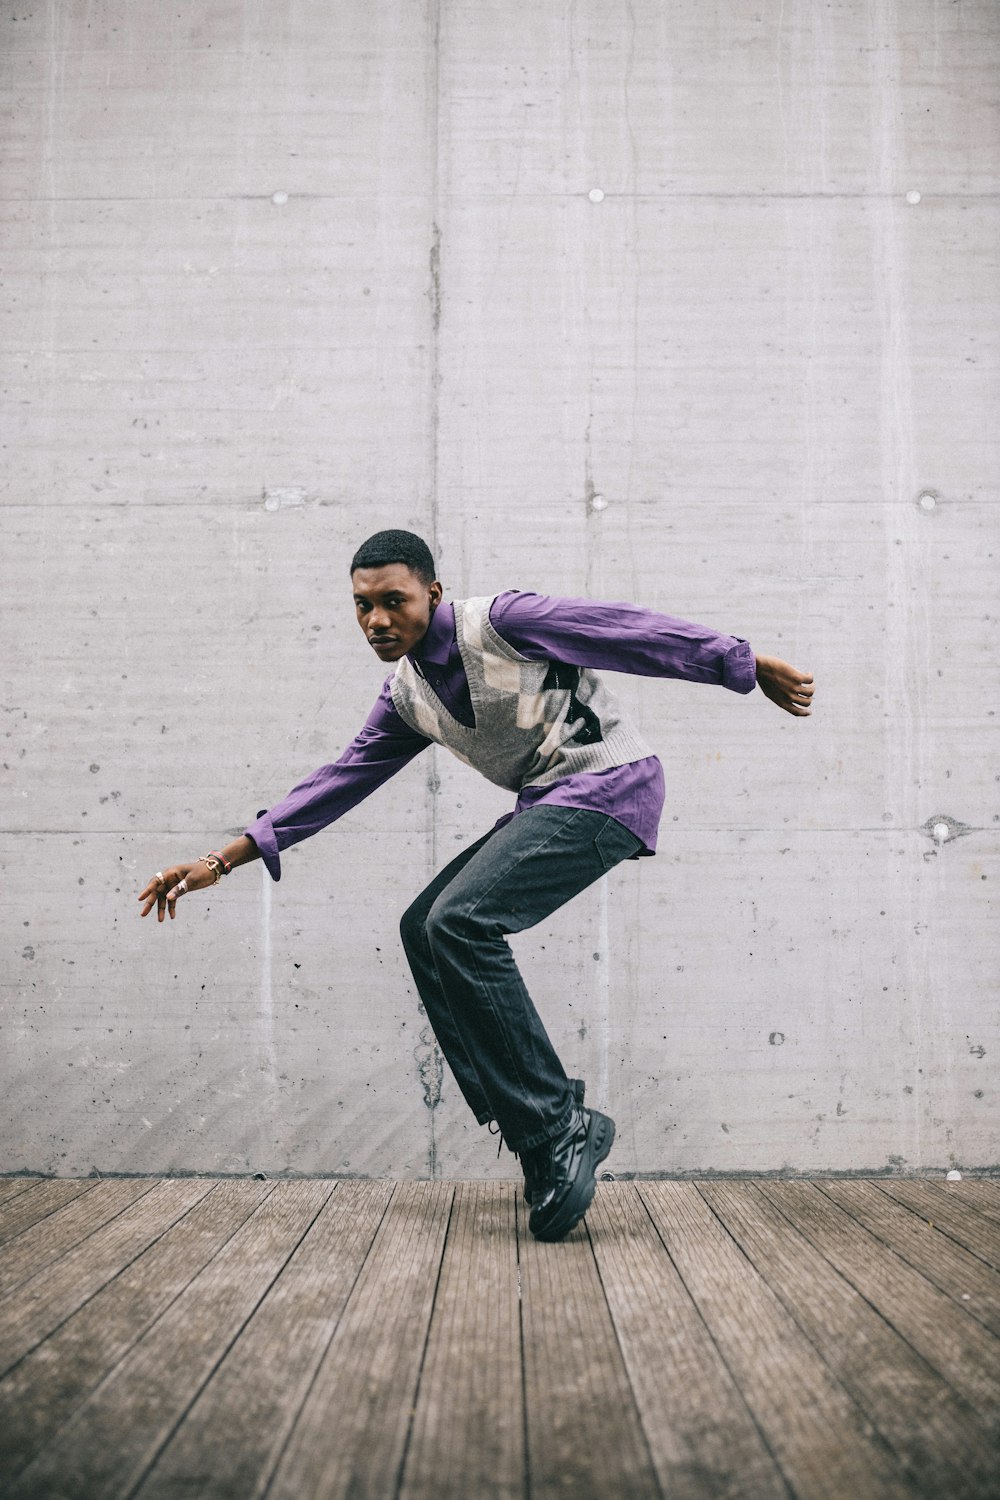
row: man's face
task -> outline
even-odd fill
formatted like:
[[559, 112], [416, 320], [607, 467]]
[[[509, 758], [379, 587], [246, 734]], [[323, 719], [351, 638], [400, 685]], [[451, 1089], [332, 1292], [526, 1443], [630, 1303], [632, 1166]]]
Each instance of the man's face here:
[[404, 564], [396, 563], [376, 568], [359, 568], [351, 575], [358, 621], [375, 653], [382, 662], [397, 661], [418, 644], [427, 631], [433, 611], [442, 598], [442, 588], [439, 582], [427, 584]]

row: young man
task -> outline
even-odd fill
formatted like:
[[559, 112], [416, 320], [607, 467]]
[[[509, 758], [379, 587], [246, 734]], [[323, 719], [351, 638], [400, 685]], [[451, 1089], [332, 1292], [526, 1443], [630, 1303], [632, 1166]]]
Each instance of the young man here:
[[446, 603], [427, 544], [409, 531], [378, 532], [361, 546], [350, 565], [357, 619], [378, 660], [396, 664], [363, 728], [335, 764], [322, 766], [223, 850], [157, 873], [137, 898], [162, 921], [182, 895], [217, 882], [232, 867], [262, 857], [272, 878], [280, 879], [280, 851], [337, 820], [432, 743], [440, 743], [492, 781], [517, 793], [515, 810], [441, 871], [404, 914], [400, 933], [422, 1002], [461, 1091], [480, 1124], [494, 1121], [523, 1166], [531, 1232], [541, 1240], [560, 1240], [582, 1219], [594, 1195], [596, 1169], [610, 1151], [616, 1126], [608, 1116], [583, 1106], [583, 1083], [567, 1077], [519, 974], [505, 937], [535, 925], [624, 859], [653, 854], [664, 794], [661, 764], [593, 669], [711, 682], [747, 694], [756, 686], [792, 716], [809, 715], [813, 678], [777, 658], [755, 656], [747, 642], [629, 604], [608, 604], [514, 592]]

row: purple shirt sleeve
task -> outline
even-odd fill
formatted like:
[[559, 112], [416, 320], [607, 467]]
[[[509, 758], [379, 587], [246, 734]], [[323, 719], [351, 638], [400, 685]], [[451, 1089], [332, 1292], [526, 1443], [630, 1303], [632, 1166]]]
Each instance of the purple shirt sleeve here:
[[405, 766], [431, 742], [405, 724], [393, 705], [388, 678], [361, 731], [335, 763], [320, 767], [292, 789], [282, 801], [268, 811], [261, 811], [244, 832], [257, 844], [267, 870], [275, 881], [280, 880], [280, 851], [316, 833], [349, 811]]
[[756, 686], [756, 660], [748, 641], [628, 603], [604, 603], [585, 599], [552, 597], [529, 592], [507, 591], [497, 596], [490, 610], [490, 622], [509, 645], [529, 659], [553, 658], [572, 665], [650, 676], [675, 678], [720, 685], [746, 695]]

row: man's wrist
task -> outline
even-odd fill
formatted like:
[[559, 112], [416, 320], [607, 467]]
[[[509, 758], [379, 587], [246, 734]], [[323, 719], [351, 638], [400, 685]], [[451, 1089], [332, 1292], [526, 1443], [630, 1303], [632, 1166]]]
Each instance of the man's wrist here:
[[260, 857], [260, 850], [252, 838], [244, 834], [225, 846], [219, 851], [228, 864], [235, 867], [252, 862]]

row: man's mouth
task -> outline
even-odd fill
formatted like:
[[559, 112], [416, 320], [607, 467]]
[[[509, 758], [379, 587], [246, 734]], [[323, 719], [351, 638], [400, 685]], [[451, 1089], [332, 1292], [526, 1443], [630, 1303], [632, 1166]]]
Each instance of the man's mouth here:
[[398, 643], [398, 638], [391, 636], [386, 636], [382, 637], [371, 637], [370, 642], [375, 649], [394, 645]]

